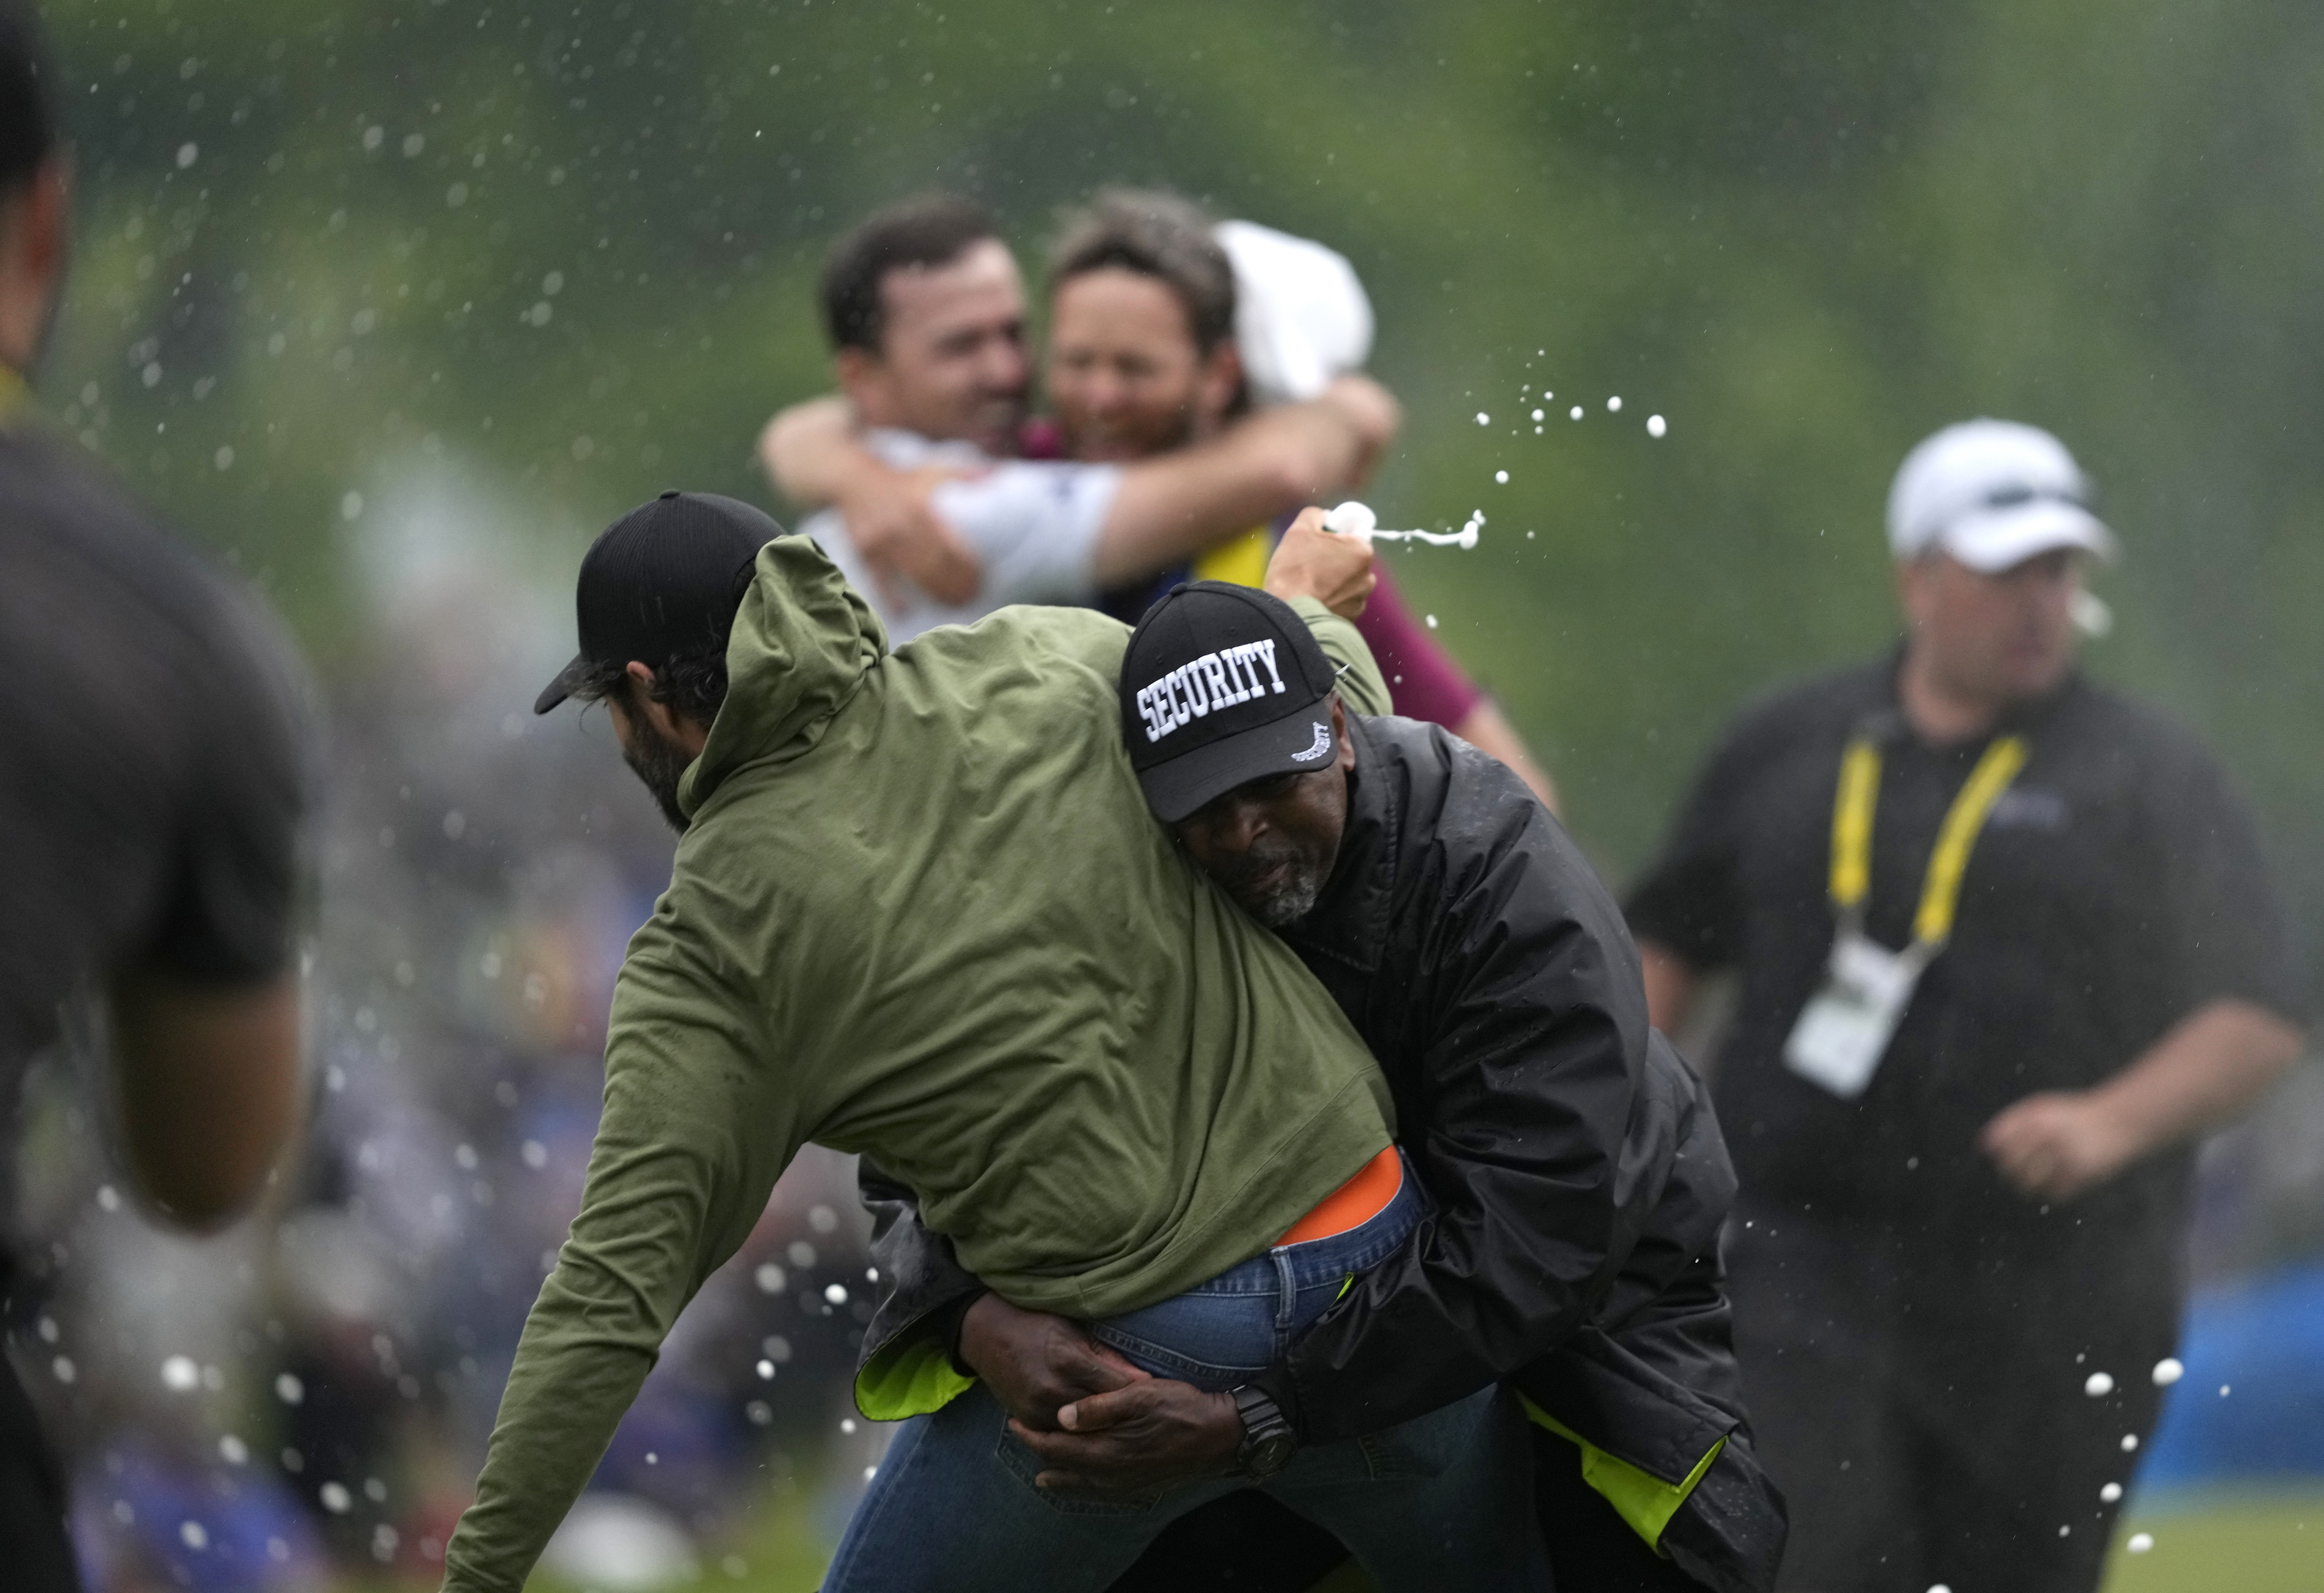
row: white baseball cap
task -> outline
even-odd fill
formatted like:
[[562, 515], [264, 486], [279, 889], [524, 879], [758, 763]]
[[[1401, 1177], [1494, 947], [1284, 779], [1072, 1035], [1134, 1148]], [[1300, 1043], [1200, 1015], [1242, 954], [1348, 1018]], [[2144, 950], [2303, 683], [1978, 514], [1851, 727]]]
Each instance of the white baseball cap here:
[[1318, 396], [1333, 378], [1360, 369], [1370, 352], [1374, 326], [1371, 306], [1359, 279], [1345, 256], [1318, 243], [1241, 219], [1219, 223], [1213, 234], [1232, 264], [1237, 293], [1236, 339], [1254, 402], [1262, 406], [1306, 401]]
[[2110, 561], [2119, 555], [2116, 539], [2088, 508], [2089, 482], [2065, 447], [2046, 431], [2016, 422], [1980, 419], [1947, 427], [1923, 441], [1909, 453], [1895, 478], [1888, 502], [1888, 537], [1893, 556], [1903, 561], [1940, 549], [1972, 570], [1993, 574], [2060, 548], [2080, 548]]

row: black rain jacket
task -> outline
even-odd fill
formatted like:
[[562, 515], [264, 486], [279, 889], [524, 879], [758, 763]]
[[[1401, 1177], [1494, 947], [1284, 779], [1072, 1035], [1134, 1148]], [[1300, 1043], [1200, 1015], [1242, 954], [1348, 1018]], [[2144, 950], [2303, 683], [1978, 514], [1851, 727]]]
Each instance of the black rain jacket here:
[[[1357, 755], [1342, 848], [1317, 906], [1282, 935], [1336, 998], [1381, 1062], [1396, 1099], [1399, 1138], [1434, 1205], [1404, 1251], [1371, 1270], [1298, 1341], [1286, 1362], [1253, 1380], [1270, 1392], [1305, 1441], [1333, 1441], [1386, 1428], [1503, 1379], [1590, 1444], [1674, 1486], [1717, 1445], [1719, 1457], [1662, 1531], [1661, 1548], [1699, 1582], [1734, 1593], [1770, 1589], [1786, 1528], [1781, 1497], [1757, 1464], [1741, 1400], [1717, 1238], [1736, 1188], [1724, 1144], [1701, 1082], [1646, 1021], [1637, 954], [1618, 907], [1560, 825], [1504, 767], [1431, 724], [1349, 714]], [[864, 1341], [864, 1358], [982, 1287], [919, 1222], [909, 1194], [867, 1166], [862, 1176], [884, 1294]]]

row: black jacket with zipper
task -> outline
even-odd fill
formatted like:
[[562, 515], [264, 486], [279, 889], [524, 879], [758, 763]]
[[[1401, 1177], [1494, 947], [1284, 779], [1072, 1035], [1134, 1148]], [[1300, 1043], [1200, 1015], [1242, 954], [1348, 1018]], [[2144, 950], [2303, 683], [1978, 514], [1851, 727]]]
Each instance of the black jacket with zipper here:
[[[1770, 1588], [1785, 1528], [1781, 1498], [1757, 1465], [1741, 1401], [1717, 1239], [1736, 1187], [1723, 1141], [1700, 1081], [1646, 1021], [1637, 954], [1618, 907], [1563, 829], [1507, 769], [1430, 724], [1350, 714], [1356, 758], [1341, 851], [1316, 907], [1281, 934], [1340, 1003], [1380, 1061], [1395, 1096], [1399, 1137], [1434, 1205], [1406, 1249], [1370, 1272], [1298, 1341], [1287, 1361], [1259, 1377], [1305, 1441], [1329, 1441], [1390, 1427], [1502, 1379], [1595, 1447], [1675, 1486], [1724, 1438], [1718, 1459], [1662, 1533], [1662, 1549], [1704, 1586], [1748, 1593]], [[908, 1193], [865, 1168], [884, 1295], [864, 1342], [870, 1355], [982, 1287], [918, 1221]]]

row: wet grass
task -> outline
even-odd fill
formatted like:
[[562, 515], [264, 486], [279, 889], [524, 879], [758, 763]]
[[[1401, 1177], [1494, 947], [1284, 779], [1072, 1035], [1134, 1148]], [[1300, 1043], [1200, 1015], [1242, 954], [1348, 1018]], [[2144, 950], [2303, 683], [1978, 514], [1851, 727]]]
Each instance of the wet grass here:
[[[2139, 1507], [2120, 1524], [2103, 1593], [2314, 1593], [2324, 1585], [2324, 1488], [2295, 1491], [2181, 1496]], [[2128, 1539], [2141, 1532], [2153, 1537], [2153, 1548], [2136, 1555], [2126, 1551]]]

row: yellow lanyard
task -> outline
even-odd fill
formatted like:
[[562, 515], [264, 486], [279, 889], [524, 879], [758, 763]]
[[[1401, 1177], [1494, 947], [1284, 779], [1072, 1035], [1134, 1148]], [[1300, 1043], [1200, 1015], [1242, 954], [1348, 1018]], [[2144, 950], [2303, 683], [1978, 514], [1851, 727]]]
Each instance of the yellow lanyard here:
[[[2025, 764], [2029, 751], [2024, 738], [2011, 735], [1992, 741], [1953, 801], [1941, 824], [1914, 921], [1914, 941], [1933, 949], [1945, 944], [1954, 925], [1961, 882], [1969, 854], [1995, 804]], [[1860, 735], [1850, 741], [1841, 760], [1833, 818], [1830, 894], [1835, 908], [1845, 917], [1859, 917], [1869, 892], [1871, 838], [1881, 770], [1881, 754], [1873, 740]]]

